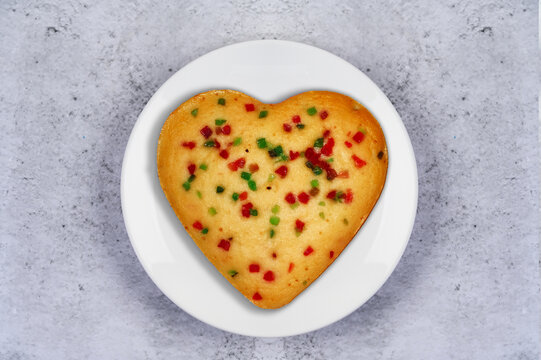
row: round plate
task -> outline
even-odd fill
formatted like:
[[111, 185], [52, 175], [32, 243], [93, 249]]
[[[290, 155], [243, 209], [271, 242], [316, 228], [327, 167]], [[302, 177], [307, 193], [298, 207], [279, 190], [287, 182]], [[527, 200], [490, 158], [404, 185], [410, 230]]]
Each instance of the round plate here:
[[[415, 218], [418, 192], [416, 163], [411, 143], [402, 121], [390, 101], [370, 79], [355, 67], [338, 57], [315, 47], [293, 42], [264, 40], [239, 43], [210, 52], [187, 65], [171, 77], [152, 97], [140, 115], [132, 131], [124, 156], [121, 183], [122, 208], [127, 231], [135, 251], [146, 272], [162, 292], [183, 310], [200, 320], [218, 328], [243, 335], [271, 337], [296, 335], [318, 329], [345, 317], [363, 304], [382, 286], [397, 264], [407, 244]], [[156, 154], [158, 139], [162, 126], [170, 113], [182, 103], [193, 96], [208, 89], [232, 89], [240, 91], [267, 103], [281, 102], [293, 95], [310, 90], [326, 90], [339, 92], [354, 98], [369, 109], [382, 126], [388, 146], [389, 165], [386, 183], [382, 194], [367, 221], [336, 261], [309, 287], [288, 305], [277, 310], [263, 310], [253, 305], [228, 283], [199, 250], [180, 223], [161, 189], [157, 175]]]

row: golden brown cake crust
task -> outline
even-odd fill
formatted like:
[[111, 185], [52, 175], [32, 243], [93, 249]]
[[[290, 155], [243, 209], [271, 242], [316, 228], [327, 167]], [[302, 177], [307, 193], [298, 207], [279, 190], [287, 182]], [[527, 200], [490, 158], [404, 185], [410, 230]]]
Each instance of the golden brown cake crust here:
[[200, 249], [229, 282], [251, 301], [260, 308], [278, 308], [288, 303], [311, 284], [340, 254], [361, 227], [377, 201], [385, 183], [388, 160], [385, 139], [379, 124], [369, 111], [356, 101], [342, 94], [325, 91], [311, 91], [299, 94], [277, 104], [265, 104], [245, 94], [230, 90], [212, 90], [195, 96], [182, 104], [167, 118], [160, 135], [157, 154], [158, 175], [165, 194], [180, 221]]

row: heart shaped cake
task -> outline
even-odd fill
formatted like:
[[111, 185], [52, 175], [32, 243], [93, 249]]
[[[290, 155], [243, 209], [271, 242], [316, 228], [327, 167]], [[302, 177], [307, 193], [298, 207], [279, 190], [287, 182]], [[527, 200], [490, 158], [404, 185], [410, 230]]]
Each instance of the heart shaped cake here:
[[386, 144], [382, 129], [369, 111], [356, 101], [342, 94], [324, 91], [303, 92], [278, 104], [265, 104], [245, 94], [230, 90], [214, 90], [197, 95], [182, 104], [167, 118], [160, 135], [157, 154], [158, 175], [165, 195], [180, 221], [200, 249], [224, 277], [249, 300], [261, 308], [277, 308], [287, 304], [310, 285], [338, 257], [366, 220], [379, 197], [385, 183], [388, 161]]

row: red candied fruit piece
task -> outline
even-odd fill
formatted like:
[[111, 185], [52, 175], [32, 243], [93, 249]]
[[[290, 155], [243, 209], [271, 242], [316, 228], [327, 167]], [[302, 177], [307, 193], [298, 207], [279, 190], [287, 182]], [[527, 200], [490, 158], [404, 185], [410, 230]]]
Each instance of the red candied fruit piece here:
[[189, 164], [188, 166], [188, 170], [191, 176], [192, 175], [194, 174], [196, 169], [196, 165], [192, 163], [193, 164]]
[[201, 134], [207, 139], [212, 135], [212, 131], [209, 126], [204, 126], [200, 131]]
[[254, 104], [245, 104], [245, 108], [247, 112], [250, 112], [255, 110], [255, 108]]
[[284, 123], [283, 126], [284, 131], [289, 132], [291, 132], [292, 128], [292, 126], [290, 124]]
[[194, 222], [192, 226], [196, 229], [198, 230], [202, 230], [203, 229], [203, 225], [198, 221], [197, 221], [195, 222]]
[[246, 200], [248, 196], [248, 193], [247, 192], [243, 192], [239, 195], [239, 199], [242, 201]]
[[244, 168], [246, 162], [245, 158], [240, 158], [230, 163], [229, 162], [228, 166], [231, 171], [236, 171], [240, 168]]
[[221, 158], [222, 157], [224, 159], [228, 159], [229, 155], [228, 151], [224, 149], [225, 150], [221, 150], [219, 154]]
[[305, 224], [305, 223], [298, 219], [297, 219], [295, 223], [296, 227], [297, 230], [301, 232], [303, 231]]
[[330, 135], [330, 130], [325, 130], [323, 134], [323, 137], [326, 138]]
[[320, 112], [320, 114], [319, 114], [321, 119], [323, 120], [327, 118], [329, 114], [328, 113], [325, 109], [324, 111]]
[[344, 200], [346, 204], [347, 203], [351, 203], [353, 200], [353, 193], [351, 189], [347, 189]]
[[342, 172], [338, 173], [337, 177], [340, 178], [349, 178], [349, 171], [347, 170], [343, 171], [340, 171]]
[[333, 138], [329, 138], [322, 148], [321, 151], [322, 154], [326, 156], [328, 156], [332, 155], [334, 144], [335, 146], [335, 142]]
[[306, 192], [302, 192], [297, 196], [299, 200], [300, 203], [307, 204], [309, 202], [310, 198], [310, 197]]
[[310, 147], [306, 149], [305, 154], [306, 159], [312, 163], [313, 165], [319, 164], [319, 158], [321, 154], [316, 153], [314, 149]]
[[294, 266], [294, 263], [290, 263], [289, 265], [288, 272], [289, 273], [293, 270]]
[[257, 292], [253, 295], [252, 299], [256, 301], [262, 300], [262, 296]]
[[224, 239], [221, 239], [217, 246], [225, 251], [229, 251], [229, 250], [231, 243], [228, 241]]
[[330, 163], [326, 162], [328, 161], [317, 160], [319, 161], [315, 164], [318, 166], [327, 171], [330, 169], [331, 169]]
[[332, 180], [338, 176], [337, 171], [331, 168], [327, 168], [329, 169], [326, 169], [327, 174], [327, 178], [328, 180]]
[[364, 135], [362, 132], [359, 131], [353, 136], [353, 140], [358, 143], [362, 142], [365, 136]]
[[288, 202], [290, 204], [294, 204], [296, 201], [295, 195], [290, 192], [291, 193], [288, 193], [285, 197], [286, 202]]
[[249, 167], [249, 171], [252, 173], [254, 173], [258, 171], [259, 170], [259, 166], [258, 165], [254, 163], [255, 164], [250, 164]]
[[263, 279], [269, 282], [270, 282], [274, 281], [275, 277], [273, 272], [272, 271], [268, 271], [264, 274]]
[[355, 155], [352, 155], [352, 159], [354, 160], [355, 165], [357, 168], [361, 168], [366, 165], [366, 162]]
[[330, 199], [334, 199], [336, 197], [337, 191], [335, 190], [330, 191], [327, 195], [326, 198]]
[[249, 272], [252, 273], [256, 273], [260, 271], [260, 266], [257, 264], [250, 264], [249, 267]]
[[281, 166], [275, 170], [275, 173], [279, 175], [281, 178], [285, 178], [288, 172], [288, 167], [284, 165]]
[[222, 128], [220, 127], [215, 127], [215, 131], [216, 135], [218, 135], [222, 134]]
[[349, 148], [353, 147], [352, 146], [352, 145], [349, 141], [345, 141], [344, 144]]
[[331, 250], [329, 253], [329, 258], [331, 258], [331, 260], [334, 256], [334, 251]]
[[314, 251], [312, 247], [310, 246], [308, 246], [305, 250], [303, 254], [305, 255], [303, 256], [307, 256], [310, 255]]
[[222, 133], [225, 135], [230, 135], [231, 131], [231, 126], [229, 125], [225, 125], [222, 129]]
[[236, 160], [235, 159], [235, 164], [237, 167], [238, 168], [244, 168], [246, 162], [245, 158], [240, 158]]
[[289, 152], [289, 157], [291, 161], [294, 160], [299, 157], [300, 153], [299, 152], [295, 152], [291, 150]]
[[292, 118], [292, 122], [295, 123], [300, 123], [301, 119], [299, 115], [294, 115]]
[[195, 142], [184, 142], [183, 141], [182, 146], [190, 149], [191, 150], [196, 146]]
[[216, 144], [213, 146], [219, 149], [221, 146], [221, 144], [216, 140], [214, 140], [214, 144]]
[[277, 256], [277, 254], [273, 252], [272, 255], [273, 258], [275, 259]]
[[250, 217], [250, 211], [253, 207], [253, 204], [250, 202], [247, 203], [242, 205], [241, 210], [242, 216], [248, 218]]

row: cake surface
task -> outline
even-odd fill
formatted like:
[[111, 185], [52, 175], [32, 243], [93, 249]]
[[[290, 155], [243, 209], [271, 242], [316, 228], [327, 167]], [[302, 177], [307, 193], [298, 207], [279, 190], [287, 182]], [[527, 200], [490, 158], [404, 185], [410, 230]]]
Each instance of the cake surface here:
[[195, 96], [182, 104], [167, 118], [160, 135], [157, 154], [158, 175], [164, 193], [180, 221], [200, 249], [224, 277], [251, 302], [262, 308], [278, 308], [288, 303], [309, 286], [338, 257], [366, 220], [379, 197], [385, 182], [388, 162], [386, 142], [379, 124], [369, 111], [356, 101], [342, 94], [324, 91], [312, 91], [299, 94], [277, 104], [265, 104], [245, 94], [230, 90], [213, 90]]

